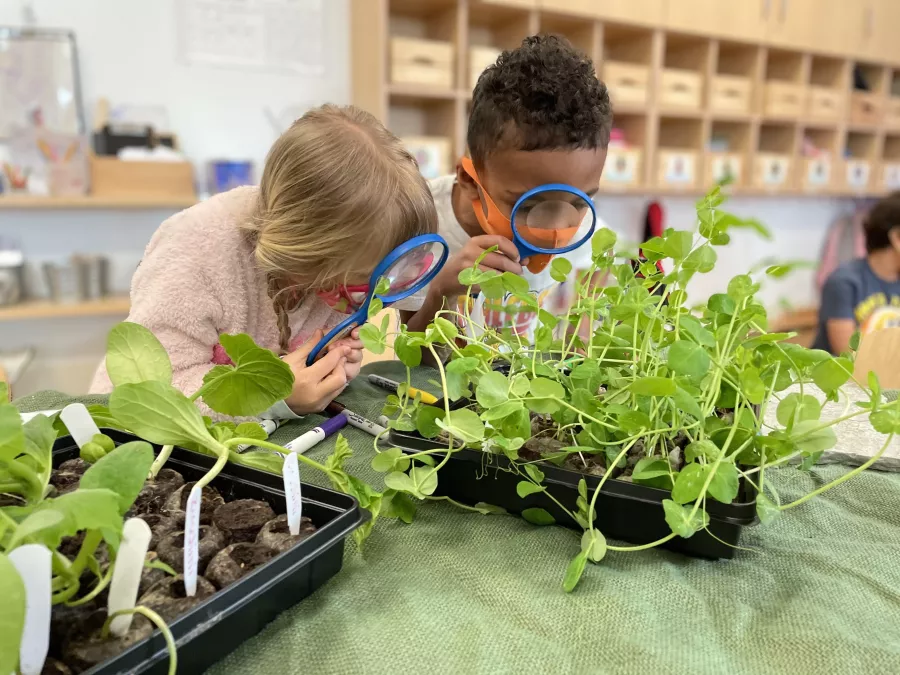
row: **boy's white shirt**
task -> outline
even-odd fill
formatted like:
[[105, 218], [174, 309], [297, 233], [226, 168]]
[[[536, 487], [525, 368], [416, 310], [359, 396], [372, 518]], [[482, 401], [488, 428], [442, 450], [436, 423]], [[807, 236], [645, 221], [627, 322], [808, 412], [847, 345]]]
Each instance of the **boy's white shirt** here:
[[[519, 313], [509, 313], [505, 310], [510, 304], [511, 299], [508, 295], [501, 300], [489, 300], [479, 293], [477, 297], [469, 299], [472, 324], [467, 331], [474, 338], [482, 333], [481, 326], [497, 329], [514, 326], [525, 342], [533, 342], [537, 316], [537, 312]], [[437, 212], [439, 225], [439, 233], [447, 242], [451, 255], [462, 249], [470, 237], [458, 222], [452, 206], [452, 193], [456, 178], [454, 174], [429, 181]], [[537, 275], [525, 269], [522, 275], [529, 283], [530, 289], [537, 299], [539, 306], [546, 309], [560, 283], [552, 279], [549, 265]], [[591, 244], [589, 240], [583, 245], [570, 252], [556, 256], [568, 259], [574, 271], [587, 269], [591, 264]], [[425, 290], [393, 305], [397, 309], [416, 311], [421, 308], [425, 298]], [[588, 212], [574, 239], [584, 236], [591, 226], [591, 216]], [[598, 217], [595, 231], [605, 226]], [[461, 297], [459, 307], [451, 308], [464, 314]]]

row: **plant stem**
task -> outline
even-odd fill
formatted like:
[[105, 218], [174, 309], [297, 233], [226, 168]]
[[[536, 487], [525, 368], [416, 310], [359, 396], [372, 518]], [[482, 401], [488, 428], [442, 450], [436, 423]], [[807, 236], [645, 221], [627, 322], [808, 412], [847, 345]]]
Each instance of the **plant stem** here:
[[[267, 441], [245, 438], [232, 438], [223, 443], [228, 448], [243, 444], [248, 444], [275, 451], [284, 454], [288, 450], [284, 447]], [[303, 454], [297, 454], [297, 459], [311, 467], [321, 471], [327, 474], [329, 471], [325, 466], [307, 457]]]
[[101, 632], [101, 636], [105, 639], [109, 637], [109, 629], [112, 619], [120, 615], [133, 614], [140, 614], [152, 622], [160, 631], [164, 637], [169, 655], [169, 664], [168, 675], [177, 675], [177, 650], [174, 638], [168, 626], [159, 614], [149, 608], [142, 606], [137, 606], [131, 609], [120, 610], [109, 615], [103, 625]]
[[159, 472], [168, 460], [173, 450], [174, 446], [172, 445], [165, 445], [161, 448], [160, 452], [151, 466], [149, 474], [149, 479], [155, 479]]
[[114, 568], [114, 564], [111, 564], [105, 574], [101, 577], [99, 581], [91, 591], [83, 597], [71, 602], [67, 601], [64, 603], [68, 606], [73, 607], [85, 604], [91, 601], [99, 595], [110, 583]]
[[620, 547], [611, 545], [607, 545], [608, 550], [619, 552], [632, 552], [650, 549], [658, 546], [669, 541], [675, 537], [675, 533], [670, 533], [670, 534], [658, 540], [645, 544], [636, 546]]
[[891, 433], [879, 451], [872, 457], [863, 464], [831, 482], [818, 488], [797, 500], [788, 504], [778, 507], [781, 511], [798, 506], [812, 498], [840, 484], [870, 467], [882, 456], [889, 446], [894, 437], [894, 433]]

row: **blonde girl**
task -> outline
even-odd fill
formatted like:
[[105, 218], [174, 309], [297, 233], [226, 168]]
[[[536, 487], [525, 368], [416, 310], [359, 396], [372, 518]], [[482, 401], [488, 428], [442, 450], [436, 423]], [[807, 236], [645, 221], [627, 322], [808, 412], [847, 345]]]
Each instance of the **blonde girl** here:
[[[197, 391], [207, 370], [229, 359], [219, 343], [219, 334], [247, 333], [262, 346], [283, 354], [296, 376], [293, 393], [272, 412], [286, 416], [322, 410], [360, 370], [363, 349], [356, 333], [332, 346], [324, 357], [308, 368], [304, 359], [323, 334], [346, 317], [341, 287], [366, 283], [379, 261], [395, 247], [417, 235], [437, 232], [437, 218], [431, 194], [414, 161], [398, 140], [371, 115], [356, 108], [327, 105], [307, 113], [276, 141], [269, 153], [259, 187], [241, 187], [212, 198], [166, 220], [152, 238], [132, 281], [130, 320], [151, 329], [168, 351], [174, 368], [174, 386], [187, 393]], [[100, 365], [91, 392], [108, 393], [112, 388], [104, 366]]]

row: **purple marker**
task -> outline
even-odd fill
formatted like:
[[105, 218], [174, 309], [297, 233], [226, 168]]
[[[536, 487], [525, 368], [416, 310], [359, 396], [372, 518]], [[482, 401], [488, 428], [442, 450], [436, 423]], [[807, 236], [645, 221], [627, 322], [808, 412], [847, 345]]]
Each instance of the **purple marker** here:
[[303, 454], [323, 440], [343, 427], [347, 424], [347, 418], [343, 415], [336, 415], [336, 416], [325, 420], [318, 426], [290, 442], [284, 447], [289, 451], [299, 454]]

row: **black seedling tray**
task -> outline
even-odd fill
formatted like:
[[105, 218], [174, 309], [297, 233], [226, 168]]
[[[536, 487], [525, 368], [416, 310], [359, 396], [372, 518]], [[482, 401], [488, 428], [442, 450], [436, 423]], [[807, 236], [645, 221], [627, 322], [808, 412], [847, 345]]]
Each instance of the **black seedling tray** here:
[[[559, 524], [578, 530], [582, 527], [544, 493], [540, 492], [520, 498], [515, 487], [523, 479], [510, 470], [510, 459], [501, 455], [488, 455], [477, 450], [464, 449], [455, 452], [440, 471], [436, 496], [445, 496], [468, 505], [483, 502], [501, 507], [512, 513], [520, 513], [527, 508], [542, 508], [549, 512]], [[670, 491], [609, 478], [597, 498], [595, 524], [605, 537], [637, 544], [645, 544], [660, 540], [672, 533], [664, 517], [663, 500], [671, 498]], [[699, 531], [687, 540], [676, 536], [662, 546], [686, 555], [711, 559], [732, 558], [743, 527], [756, 523], [756, 491], [748, 482], [742, 480], [737, 502], [725, 505], [710, 499], [706, 504], [710, 522], [707, 531]], [[578, 483], [581, 478], [585, 479], [590, 499], [600, 481], [600, 477], [559, 468], [547, 461], [539, 465], [545, 476], [543, 484], [551, 495], [572, 512], [577, 511]], [[416, 434], [391, 430], [388, 441], [408, 454], [447, 447], [446, 445]]]
[[[177, 645], [179, 673], [201, 673], [260, 631], [283, 611], [293, 606], [311, 594], [341, 570], [345, 538], [369, 518], [353, 497], [328, 489], [303, 483], [303, 515], [310, 517], [317, 529], [314, 534], [214, 595], [169, 625]], [[281, 476], [229, 463], [211, 483], [227, 501], [235, 499], [256, 499], [268, 502], [276, 513], [286, 513], [286, 503]], [[169, 657], [164, 639], [158, 630], [149, 637], [114, 658], [85, 672], [89, 675], [147, 674], [167, 674]], [[182, 473], [186, 482], [199, 480], [212, 466], [215, 458], [175, 447], [166, 466]], [[54, 466], [78, 456], [78, 448], [69, 436], [56, 441], [53, 452]], [[130, 434], [105, 428], [102, 432], [112, 438], [117, 445], [140, 439]], [[154, 445], [154, 452], [158, 454], [160, 447]]]

